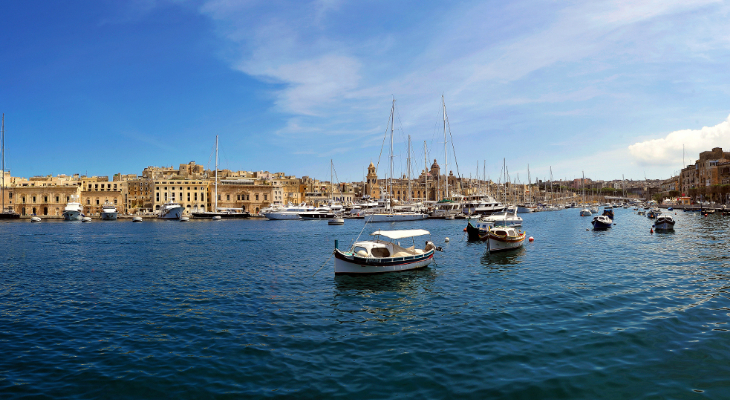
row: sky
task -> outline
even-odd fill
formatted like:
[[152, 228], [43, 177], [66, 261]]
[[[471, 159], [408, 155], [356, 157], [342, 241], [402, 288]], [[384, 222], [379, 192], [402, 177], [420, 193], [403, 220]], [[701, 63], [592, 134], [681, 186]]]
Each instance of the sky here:
[[412, 170], [419, 171], [435, 160], [444, 168], [444, 130], [442, 97], [446, 108], [448, 170], [465, 177], [487, 176], [495, 181], [506, 163], [511, 181], [532, 179], [563, 178], [621, 179], [668, 178], [712, 147], [730, 147], [730, 2], [712, 1], [406, 1], [148, 0], [38, 1], [4, 2], [0, 38], [0, 112], [5, 113], [6, 165], [14, 177], [81, 173], [91, 175], [140, 174], [146, 166], [175, 166], [192, 161], [213, 168], [215, 135], [219, 136], [221, 169], [279, 172], [329, 180], [331, 159], [338, 181], [360, 181], [370, 161], [378, 165], [379, 177], [388, 174], [391, 108], [395, 99], [393, 134], [394, 174], [406, 173], [410, 137]]

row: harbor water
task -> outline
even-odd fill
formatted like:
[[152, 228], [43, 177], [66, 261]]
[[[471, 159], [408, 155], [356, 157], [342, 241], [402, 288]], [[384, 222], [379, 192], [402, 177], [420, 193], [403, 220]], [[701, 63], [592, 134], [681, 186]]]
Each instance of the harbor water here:
[[[346, 220], [344, 226], [330, 226], [324, 221], [169, 221], [17, 222], [0, 222], [0, 398], [239, 398], [490, 398], [720, 398], [730, 394], [730, 302], [728, 292], [730, 278], [729, 217], [677, 211], [675, 233], [650, 233], [652, 221], [628, 209], [617, 209], [613, 229], [592, 231], [589, 218], [580, 218], [578, 209], [523, 215], [525, 232], [536, 239], [518, 251], [488, 255], [484, 244], [466, 242], [463, 220], [433, 220], [364, 226], [363, 220]], [[334, 276], [331, 255], [336, 238], [341, 248], [377, 229], [425, 228], [444, 251], [436, 254], [434, 265], [417, 271], [369, 276]], [[428, 236], [415, 242], [421, 248]]]

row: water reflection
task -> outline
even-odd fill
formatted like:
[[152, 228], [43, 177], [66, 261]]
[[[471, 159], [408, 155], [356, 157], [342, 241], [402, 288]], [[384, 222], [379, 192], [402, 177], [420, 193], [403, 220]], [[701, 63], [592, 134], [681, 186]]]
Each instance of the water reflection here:
[[522, 257], [525, 253], [525, 249], [524, 246], [515, 250], [503, 251], [490, 253], [485, 249], [484, 253], [480, 259], [481, 264], [487, 266], [492, 266], [496, 265], [503, 266], [513, 266], [521, 264], [523, 261]]
[[430, 290], [434, 282], [437, 275], [435, 270], [430, 267], [412, 271], [358, 276], [354, 275], [335, 275], [335, 282], [336, 296], [344, 294], [361, 293], [396, 292], [410, 293], [422, 290]]

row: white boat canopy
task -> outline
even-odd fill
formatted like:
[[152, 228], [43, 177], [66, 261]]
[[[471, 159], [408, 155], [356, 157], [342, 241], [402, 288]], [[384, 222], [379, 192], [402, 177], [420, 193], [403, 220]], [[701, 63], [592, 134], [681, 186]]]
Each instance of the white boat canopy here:
[[387, 237], [391, 239], [399, 239], [418, 236], [427, 235], [431, 233], [427, 230], [419, 229], [415, 229], [413, 230], [399, 230], [389, 231], [379, 230], [372, 233], [371, 236], [378, 236], [378, 235]]

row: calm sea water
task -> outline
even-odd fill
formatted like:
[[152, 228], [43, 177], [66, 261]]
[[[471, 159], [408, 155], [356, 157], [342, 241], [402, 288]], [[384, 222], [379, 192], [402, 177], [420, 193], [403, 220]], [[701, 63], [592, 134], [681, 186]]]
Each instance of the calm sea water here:
[[[728, 217], [678, 212], [676, 233], [650, 234], [651, 221], [628, 210], [616, 209], [615, 228], [602, 232], [589, 231], [590, 223], [574, 209], [526, 215], [524, 229], [536, 240], [517, 252], [488, 255], [483, 244], [465, 242], [464, 220], [400, 223], [397, 228], [424, 227], [444, 250], [430, 267], [419, 271], [363, 277], [334, 276], [330, 254], [336, 238], [344, 248], [363, 230], [363, 221], [347, 220], [344, 226], [329, 226], [322, 221], [119, 222], [10, 222], [0, 223], [0, 398], [39, 396], [54, 398], [210, 398], [217, 397], [468, 398], [716, 398], [730, 396], [729, 276]], [[389, 225], [367, 225], [365, 234]]]

